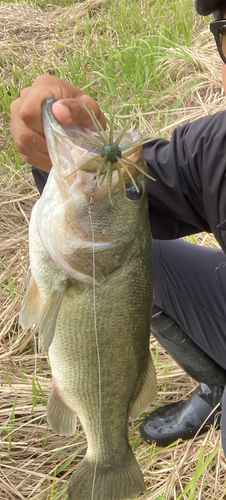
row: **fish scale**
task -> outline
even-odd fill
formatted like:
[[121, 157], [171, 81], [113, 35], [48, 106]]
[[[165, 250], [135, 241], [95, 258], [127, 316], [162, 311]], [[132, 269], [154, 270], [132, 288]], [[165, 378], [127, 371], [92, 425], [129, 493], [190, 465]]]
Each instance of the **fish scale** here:
[[[32, 322], [38, 322], [40, 330], [40, 342], [44, 350], [49, 349], [49, 357], [52, 373], [52, 388], [47, 407], [47, 420], [53, 431], [62, 436], [74, 435], [78, 415], [86, 435], [88, 446], [87, 453], [70, 480], [68, 490], [68, 500], [118, 500], [134, 497], [145, 489], [144, 480], [128, 441], [128, 419], [139, 415], [156, 396], [156, 380], [149, 349], [150, 317], [153, 300], [153, 286], [151, 256], [151, 236], [146, 189], [145, 165], [141, 153], [141, 148], [134, 148], [130, 157], [133, 174], [138, 191], [131, 185], [126, 171], [118, 176], [117, 172], [112, 173], [110, 187], [112, 196], [109, 200], [109, 177], [104, 179], [93, 195], [93, 174], [89, 174], [92, 162], [80, 172], [81, 158], [93, 154], [83, 149], [66, 136], [66, 132], [59, 124], [51, 113], [52, 100], [48, 100], [43, 107], [44, 127], [53, 167], [42, 196], [33, 209], [29, 230], [31, 273], [20, 314], [20, 321], [23, 327], [31, 326]], [[120, 175], [125, 181], [126, 189], [122, 189]], [[140, 169], [134, 170], [135, 161]], [[95, 155], [93, 162], [98, 165]]]

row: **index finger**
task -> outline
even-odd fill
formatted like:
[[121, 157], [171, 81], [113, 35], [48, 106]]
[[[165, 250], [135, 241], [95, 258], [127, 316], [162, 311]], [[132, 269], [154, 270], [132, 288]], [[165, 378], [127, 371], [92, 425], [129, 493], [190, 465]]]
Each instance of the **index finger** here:
[[56, 77], [45, 75], [37, 78], [32, 87], [29, 88], [29, 93], [27, 88], [21, 92], [21, 96], [20, 119], [29, 127], [44, 136], [44, 133], [42, 119], [42, 111], [41, 109], [43, 101], [47, 98], [53, 97], [58, 100], [61, 99], [74, 98], [84, 94], [81, 91], [68, 82], [62, 80]]

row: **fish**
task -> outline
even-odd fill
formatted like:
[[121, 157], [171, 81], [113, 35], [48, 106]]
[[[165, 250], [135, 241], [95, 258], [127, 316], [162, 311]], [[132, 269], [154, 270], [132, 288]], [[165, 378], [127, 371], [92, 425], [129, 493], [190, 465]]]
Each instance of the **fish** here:
[[114, 131], [114, 119], [110, 119], [110, 131], [105, 131], [92, 114], [92, 118], [97, 130], [93, 132], [81, 127], [63, 128], [53, 115], [52, 106], [54, 99], [46, 99], [42, 108], [45, 135], [52, 164], [52, 168], [42, 195], [33, 208], [29, 226], [30, 275], [20, 311], [19, 322], [24, 329], [38, 323], [41, 350], [48, 353], [52, 374], [52, 387], [47, 406], [47, 423], [60, 436], [71, 436], [75, 433], [78, 417], [84, 429], [88, 445], [86, 454], [69, 481], [68, 490], [68, 500], [120, 500], [134, 497], [145, 490], [145, 481], [129, 443], [128, 432], [129, 417], [135, 418], [142, 413], [156, 396], [156, 378], [149, 345], [151, 309], [153, 302], [152, 252], [151, 248], [152, 238], [148, 212], [147, 189], [147, 167], [142, 156], [142, 139], [139, 132], [127, 131], [128, 125], [121, 131]]

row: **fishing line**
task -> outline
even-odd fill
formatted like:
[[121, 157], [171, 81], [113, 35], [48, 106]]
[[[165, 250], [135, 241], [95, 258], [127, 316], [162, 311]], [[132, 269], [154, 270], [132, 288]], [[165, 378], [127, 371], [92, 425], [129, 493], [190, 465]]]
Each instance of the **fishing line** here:
[[89, 216], [91, 229], [92, 239], [92, 254], [93, 276], [93, 296], [94, 318], [94, 327], [96, 346], [97, 355], [98, 371], [98, 376], [99, 398], [99, 414], [98, 437], [98, 441], [96, 458], [94, 467], [94, 471], [92, 487], [91, 496], [91, 500], [93, 500], [94, 496], [94, 491], [96, 475], [98, 458], [100, 443], [101, 418], [101, 382], [100, 361], [100, 357], [98, 341], [97, 323], [96, 308], [96, 296], [95, 273], [95, 249], [94, 245], [95, 241], [94, 236], [94, 230], [92, 218], [92, 210], [94, 199], [94, 194], [97, 182], [96, 180], [96, 176], [94, 176], [93, 181], [94, 181], [93, 186], [91, 191], [91, 195], [89, 207]]

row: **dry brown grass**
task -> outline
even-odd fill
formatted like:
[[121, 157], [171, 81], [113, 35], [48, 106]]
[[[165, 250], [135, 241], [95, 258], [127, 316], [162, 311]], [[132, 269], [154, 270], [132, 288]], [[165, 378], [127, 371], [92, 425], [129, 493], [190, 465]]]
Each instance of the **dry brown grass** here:
[[[10, 175], [2, 175], [0, 193], [1, 225], [0, 256], [1, 309], [0, 318], [0, 439], [0, 500], [49, 500], [54, 487], [53, 499], [64, 498], [68, 479], [85, 453], [86, 443], [84, 435], [80, 428], [74, 439], [62, 439], [49, 430], [46, 421], [46, 404], [51, 384], [51, 376], [47, 357], [38, 353], [36, 329], [24, 331], [18, 326], [18, 313], [25, 286], [29, 265], [27, 229], [32, 207], [38, 198], [32, 177], [27, 167], [19, 174], [9, 165]], [[171, 57], [160, 62], [163, 71], [175, 82], [175, 76], [181, 87], [166, 94], [161, 105], [145, 115], [139, 112], [140, 128], [156, 135], [156, 119], [161, 109], [162, 114], [177, 101], [192, 81], [197, 80], [197, 84], [190, 92], [165, 126], [160, 116], [161, 131], [165, 137], [169, 135], [173, 127], [225, 107], [219, 75], [220, 62], [212, 42], [203, 44], [203, 38], [195, 40], [192, 49], [185, 49], [188, 61], [180, 49], [175, 47], [168, 50]], [[194, 475], [201, 446], [205, 446], [205, 458], [220, 444], [220, 433], [211, 428], [205, 436], [162, 450], [149, 447], [139, 440], [138, 421], [130, 425], [133, 434], [131, 441], [135, 448], [147, 485], [147, 495], [142, 497], [154, 500], [165, 493], [167, 500], [176, 500]], [[14, 4], [1, 4], [0, 9], [0, 19], [4, 26], [4, 36], [0, 44], [0, 49], [3, 59], [8, 60], [12, 51], [15, 56], [19, 56], [19, 51], [23, 50], [26, 71], [34, 54], [45, 59], [48, 71], [48, 59], [46, 51], [46, 41], [57, 41], [60, 17], [73, 25], [74, 15], [82, 16], [88, 5], [79, 4], [72, 8], [53, 7], [47, 12], [33, 7]], [[157, 369], [159, 388], [158, 398], [151, 408], [188, 397], [196, 385], [169, 357], [152, 338], [152, 347]], [[226, 498], [225, 470], [226, 466], [223, 452], [220, 446], [214, 465], [209, 466], [198, 482], [197, 499], [218, 500]], [[203, 234], [195, 237], [198, 244], [214, 247], [217, 243], [211, 235]], [[51, 54], [56, 59], [60, 57], [60, 49], [51, 46]], [[66, 43], [74, 43], [76, 38], [76, 27], [69, 38]], [[11, 77], [4, 69], [4, 63], [0, 75], [6, 79]], [[92, 1], [92, 8], [98, 10], [100, 2]], [[16, 43], [11, 47], [12, 35], [16, 36]], [[189, 494], [182, 497], [188, 500]]]
[[[162, 137], [166, 138], [170, 137], [174, 128], [202, 117], [225, 109], [225, 98], [222, 86], [221, 71], [221, 61], [216, 50], [215, 42], [209, 38], [209, 30], [205, 29], [193, 41], [192, 48], [177, 46], [167, 49], [158, 57], [159, 63], [165, 84], [166, 92], [164, 95], [153, 101], [153, 110], [146, 113], [141, 113], [140, 120], [140, 127], [145, 132], [149, 132], [152, 136], [156, 134], [156, 118], [159, 123], [159, 127]], [[198, 18], [194, 32], [200, 31]], [[172, 89], [167, 91], [170, 82], [172, 85]]]
[[[48, 71], [49, 57], [52, 56], [56, 64], [60, 65], [63, 55], [62, 44], [70, 49], [73, 44], [77, 43], [79, 38], [79, 45], [81, 48], [85, 44], [84, 29], [78, 27], [76, 23], [80, 20], [84, 20], [87, 12], [92, 12], [92, 16], [99, 13], [101, 7], [105, 7], [105, 0], [91, 0], [87, 2], [78, 3], [72, 7], [50, 6], [44, 11], [40, 8], [29, 5], [24, 6], [18, 3], [0, 4], [0, 11], [1, 27], [0, 49], [3, 61], [8, 62], [13, 56], [18, 60], [22, 52], [25, 72], [30, 67], [31, 59], [36, 56], [46, 63], [46, 71]], [[7, 82], [7, 78], [11, 79], [11, 72], [6, 72], [6, 66], [0, 69], [0, 76], [4, 76], [4, 81]]]

